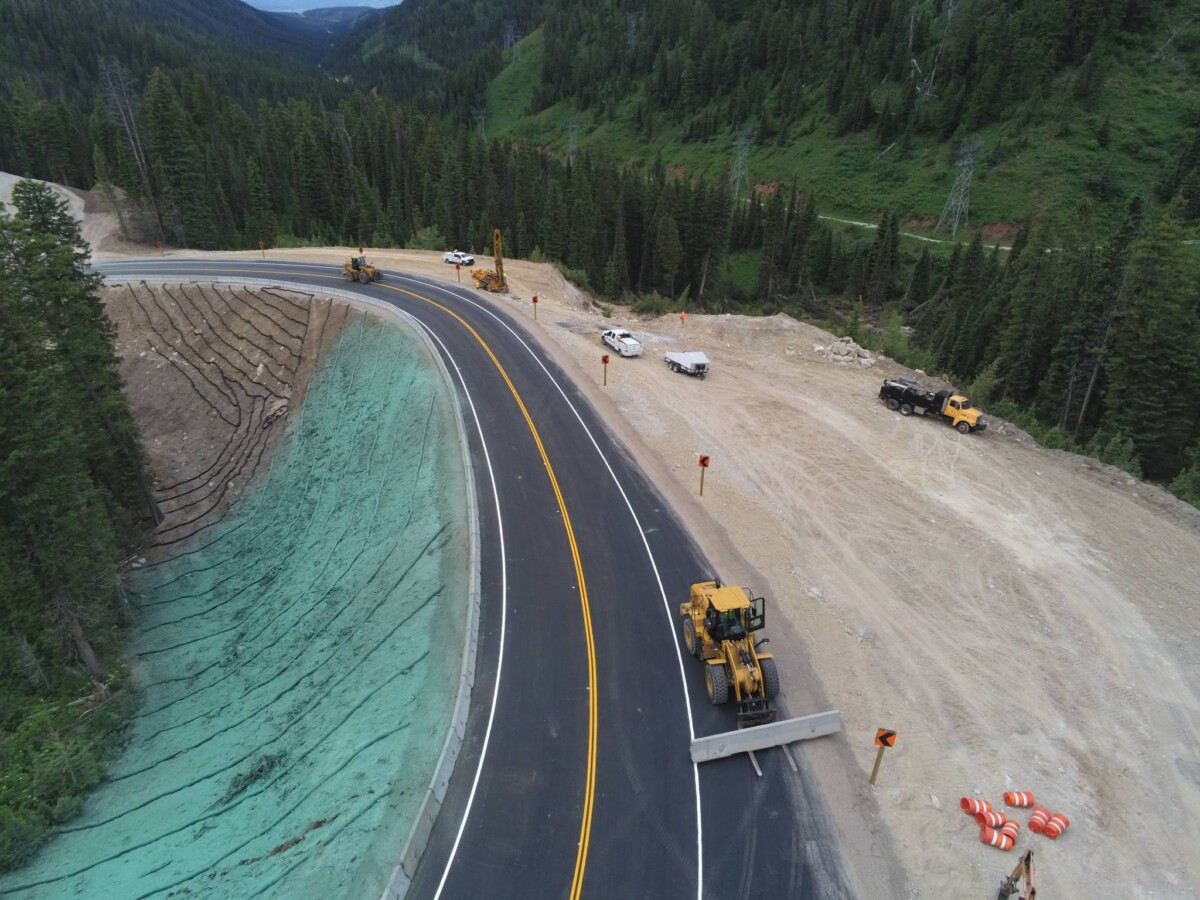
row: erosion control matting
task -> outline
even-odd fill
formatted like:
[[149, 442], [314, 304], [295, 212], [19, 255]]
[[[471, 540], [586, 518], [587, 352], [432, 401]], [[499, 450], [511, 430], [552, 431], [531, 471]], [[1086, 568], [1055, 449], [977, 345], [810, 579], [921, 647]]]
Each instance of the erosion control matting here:
[[378, 896], [392, 871], [441, 749], [457, 692], [468, 586], [468, 529], [462, 456], [448, 388], [417, 335], [402, 326], [350, 313], [338, 340], [323, 352], [301, 408], [292, 410], [288, 435], [254, 482], [218, 521], [134, 575], [132, 583], [139, 609], [133, 662], [144, 697], [128, 747], [79, 818], [73, 821], [25, 868], [0, 879], [0, 894], [24, 897], [253, 897], [330, 898]]

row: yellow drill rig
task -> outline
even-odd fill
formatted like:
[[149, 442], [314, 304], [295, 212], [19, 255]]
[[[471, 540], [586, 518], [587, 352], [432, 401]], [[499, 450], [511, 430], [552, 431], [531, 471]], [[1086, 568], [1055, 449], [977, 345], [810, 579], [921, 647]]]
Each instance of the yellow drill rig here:
[[752, 597], [744, 588], [724, 585], [716, 580], [691, 585], [689, 602], [680, 604], [685, 644], [689, 652], [705, 663], [707, 693], [713, 705], [721, 705], [728, 701], [731, 692], [737, 702], [739, 727], [773, 722], [777, 714], [770, 703], [779, 693], [779, 678], [773, 654], [757, 652], [767, 639], [754, 640], [753, 634], [765, 626], [765, 599]]
[[503, 264], [501, 232], [499, 228], [495, 228], [493, 234], [493, 243], [495, 268], [492, 270], [480, 268], [471, 270], [471, 275], [476, 287], [490, 291], [508, 293], [509, 287], [505, 276]]

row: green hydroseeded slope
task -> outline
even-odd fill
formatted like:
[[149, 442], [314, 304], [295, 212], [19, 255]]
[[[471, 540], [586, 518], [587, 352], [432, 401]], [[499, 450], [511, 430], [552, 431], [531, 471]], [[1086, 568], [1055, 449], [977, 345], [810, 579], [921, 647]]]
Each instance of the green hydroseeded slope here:
[[318, 366], [301, 411], [262, 481], [179, 556], [137, 574], [140, 615], [135, 668], [145, 695], [129, 747], [83, 812], [25, 868], [0, 879], [0, 895], [20, 897], [273, 897], [310, 898], [377, 897], [391, 874], [445, 738], [457, 688], [467, 604], [469, 558], [465, 474], [447, 385], [411, 331], [363, 316], [351, 324]]

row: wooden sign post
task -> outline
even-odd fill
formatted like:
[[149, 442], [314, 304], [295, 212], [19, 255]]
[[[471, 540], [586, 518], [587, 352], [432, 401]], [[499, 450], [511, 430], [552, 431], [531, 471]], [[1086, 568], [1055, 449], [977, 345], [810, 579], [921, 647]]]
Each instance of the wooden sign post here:
[[455, 268], [458, 281], [461, 285], [461, 264], [456, 263]]
[[601, 359], [602, 363], [604, 377], [603, 382], [605, 387], [607, 383], [607, 367], [609, 363], [610, 358], [608, 354], [604, 354]]
[[698, 459], [698, 463], [700, 470], [700, 480], [699, 495], [703, 496], [705, 470], [710, 466], [710, 457], [706, 455], [700, 455]]
[[265, 259], [265, 242], [259, 240], [258, 245], [263, 258]]
[[537, 312], [538, 304], [539, 300], [538, 295], [533, 295], [532, 300], [534, 316], [535, 322], [537, 319]]
[[869, 781], [870, 786], [875, 786], [877, 776], [885, 750], [890, 747], [894, 746], [897, 735], [896, 731], [880, 728], [877, 732], [875, 739], [875, 745], [879, 747]]
[[155, 244], [156, 248], [159, 249], [161, 255], [165, 258], [165, 244], [161, 241], [156, 241]]

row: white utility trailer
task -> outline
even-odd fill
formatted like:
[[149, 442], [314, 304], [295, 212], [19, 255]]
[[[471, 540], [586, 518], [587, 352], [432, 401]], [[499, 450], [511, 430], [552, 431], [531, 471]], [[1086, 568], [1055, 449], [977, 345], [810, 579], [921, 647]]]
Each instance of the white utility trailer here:
[[665, 355], [665, 362], [672, 371], [681, 372], [698, 377], [702, 379], [708, 374], [710, 366], [709, 360], [703, 352], [695, 351], [687, 351], [685, 352], [670, 352]]

